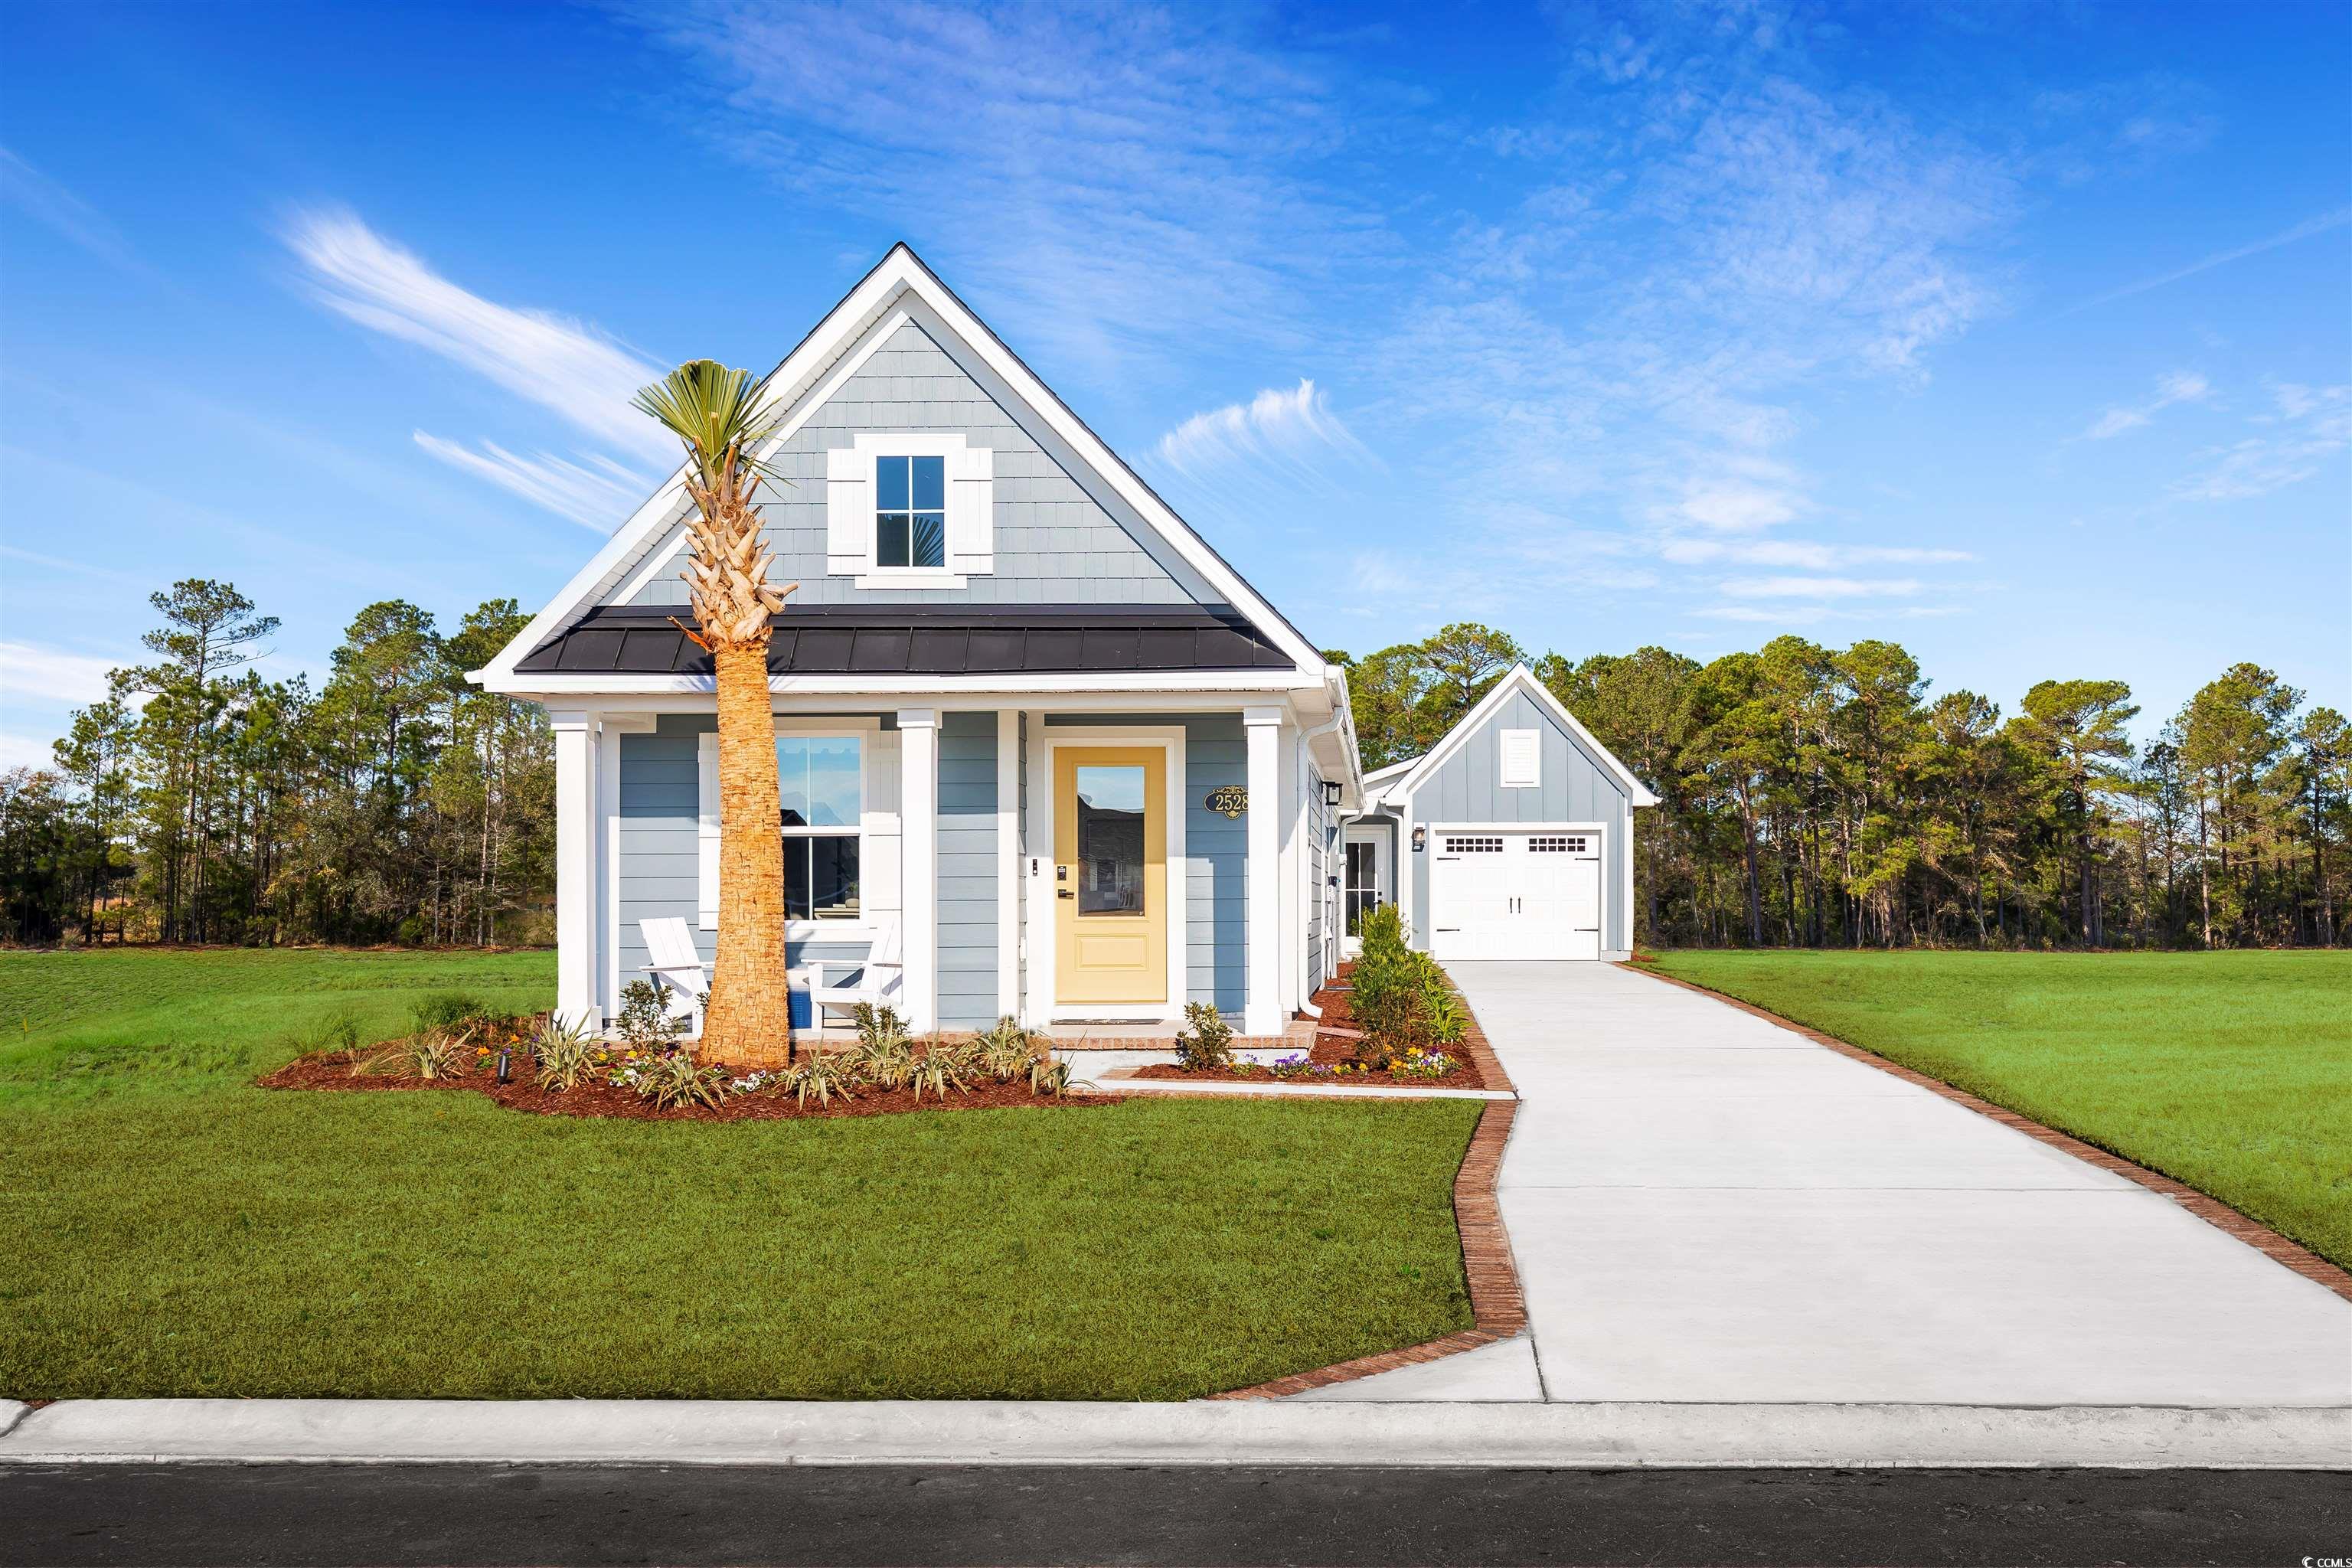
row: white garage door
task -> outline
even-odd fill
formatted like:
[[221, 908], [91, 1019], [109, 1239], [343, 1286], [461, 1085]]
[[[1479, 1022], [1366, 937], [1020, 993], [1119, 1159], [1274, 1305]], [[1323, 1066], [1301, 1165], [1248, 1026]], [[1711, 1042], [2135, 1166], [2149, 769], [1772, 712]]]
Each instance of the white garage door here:
[[1524, 828], [1433, 829], [1432, 952], [1438, 959], [1599, 959], [1601, 952], [1601, 889], [1600, 835], [1595, 831], [1538, 827]]

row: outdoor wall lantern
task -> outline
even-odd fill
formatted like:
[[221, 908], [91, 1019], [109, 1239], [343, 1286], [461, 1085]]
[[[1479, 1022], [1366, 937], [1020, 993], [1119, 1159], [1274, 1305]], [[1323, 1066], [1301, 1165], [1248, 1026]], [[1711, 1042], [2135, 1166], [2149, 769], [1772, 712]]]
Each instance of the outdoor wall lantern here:
[[1427, 830], [1425, 826], [1416, 825], [1412, 835], [1412, 848], [1416, 853], [1423, 852], [1426, 847]]
[[1336, 808], [1340, 805], [1344, 789], [1343, 781], [1327, 780], [1322, 781], [1324, 803], [1327, 806]]

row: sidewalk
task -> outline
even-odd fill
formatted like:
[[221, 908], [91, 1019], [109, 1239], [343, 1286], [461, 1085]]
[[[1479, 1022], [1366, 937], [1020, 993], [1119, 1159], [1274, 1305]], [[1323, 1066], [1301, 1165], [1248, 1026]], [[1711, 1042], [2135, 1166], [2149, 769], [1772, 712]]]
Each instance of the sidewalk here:
[[[676, 1465], [845, 1466], [891, 1463], [958, 1465], [1621, 1468], [1809, 1467], [1853, 1468], [2081, 1467], [2352, 1469], [2352, 1409], [2052, 1409], [1871, 1405], [1457, 1404], [1343, 1405], [1286, 1400], [1168, 1405], [991, 1402], [819, 1403], [583, 1401], [69, 1400], [24, 1415], [0, 1438], [0, 1465], [143, 1462], [635, 1463]], [[24, 1408], [0, 1405], [0, 1424]]]

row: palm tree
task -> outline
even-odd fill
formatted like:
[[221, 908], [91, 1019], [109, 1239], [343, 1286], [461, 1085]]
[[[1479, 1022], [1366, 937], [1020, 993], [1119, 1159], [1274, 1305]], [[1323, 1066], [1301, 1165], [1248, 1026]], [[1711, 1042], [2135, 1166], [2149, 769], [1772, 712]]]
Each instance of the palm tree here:
[[777, 429], [782, 409], [763, 409], [750, 373], [698, 359], [638, 392], [634, 403], [680, 439], [687, 454], [685, 484], [698, 509], [687, 523], [694, 626], [676, 623], [713, 658], [716, 673], [721, 831], [717, 951], [698, 1054], [730, 1065], [773, 1065], [789, 1057], [790, 1020], [785, 951], [786, 919], [778, 780], [767, 663], [772, 617], [797, 584], [775, 589], [766, 580], [770, 561], [753, 498], [763, 478], [773, 477], [753, 454]]

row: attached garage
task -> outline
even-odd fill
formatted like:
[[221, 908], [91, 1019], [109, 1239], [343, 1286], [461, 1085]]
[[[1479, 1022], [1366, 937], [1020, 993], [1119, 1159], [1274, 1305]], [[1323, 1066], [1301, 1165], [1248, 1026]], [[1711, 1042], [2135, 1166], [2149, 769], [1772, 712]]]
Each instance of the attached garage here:
[[1368, 814], [1347, 831], [1351, 841], [1375, 835], [1393, 850], [1390, 897], [1402, 906], [1415, 943], [1440, 959], [1621, 960], [1632, 951], [1633, 810], [1656, 804], [1656, 797], [1522, 665], [1514, 668], [1440, 743], [1421, 758], [1368, 776]]

